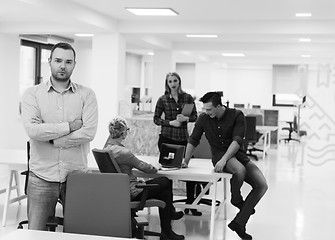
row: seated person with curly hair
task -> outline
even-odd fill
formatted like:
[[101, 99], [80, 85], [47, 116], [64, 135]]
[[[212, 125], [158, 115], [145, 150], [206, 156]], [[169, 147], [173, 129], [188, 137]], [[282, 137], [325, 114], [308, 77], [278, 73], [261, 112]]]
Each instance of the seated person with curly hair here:
[[[121, 117], [115, 117], [109, 124], [109, 131], [110, 135], [104, 147], [104, 149], [111, 151], [117, 162], [122, 172], [129, 175], [130, 183], [130, 189], [131, 199], [136, 201], [141, 199], [142, 189], [136, 188], [136, 185], [144, 183], [135, 177], [132, 171], [133, 167], [147, 173], [154, 173], [158, 171], [154, 166], [138, 159], [133, 153], [122, 144], [122, 142], [127, 136], [128, 129], [126, 120]], [[158, 188], [150, 189], [148, 194], [148, 198], [153, 198], [161, 200], [165, 202], [166, 206], [165, 208], [159, 209], [160, 222], [161, 228], [161, 240], [182, 240], [186, 237], [176, 234], [172, 229], [171, 220], [178, 220], [183, 217], [183, 212], [176, 212], [172, 202], [173, 198], [172, 187], [169, 179], [165, 177], [158, 177], [145, 182], [149, 184], [158, 184]]]

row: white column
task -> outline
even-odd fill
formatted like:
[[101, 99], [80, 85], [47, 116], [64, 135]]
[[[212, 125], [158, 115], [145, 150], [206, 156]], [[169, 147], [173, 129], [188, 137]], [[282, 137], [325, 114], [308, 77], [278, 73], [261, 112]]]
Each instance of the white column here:
[[211, 90], [211, 65], [208, 63], [198, 63], [196, 64], [195, 83], [195, 95], [197, 98], [198, 101], [200, 97], [201, 97], [207, 92]]
[[1, 85], [0, 92], [0, 107], [1, 111], [0, 124], [0, 144], [1, 148], [20, 148], [24, 149], [26, 145], [25, 143], [28, 138], [25, 132], [20, 119], [19, 110], [20, 95], [19, 90], [20, 84], [20, 39], [18, 35], [10, 34], [12, 35], [0, 34], [0, 73], [1, 71], [0, 80]]
[[169, 72], [174, 71], [175, 67], [172, 57], [172, 52], [169, 50], [157, 50], [159, 51], [155, 51], [153, 59], [153, 81], [152, 102], [152, 111], [156, 110], [155, 109], [156, 103], [159, 97], [164, 94], [165, 86], [165, 82], [166, 74]]
[[128, 93], [125, 92], [125, 54], [126, 44], [123, 36], [118, 33], [113, 33], [109, 34], [94, 35], [92, 45], [92, 78], [91, 85], [96, 94], [99, 108], [99, 119], [97, 135], [92, 143], [92, 147], [102, 148], [108, 136], [108, 124], [111, 119], [120, 113], [119, 104], [120, 106], [120, 101], [125, 99], [125, 97]]

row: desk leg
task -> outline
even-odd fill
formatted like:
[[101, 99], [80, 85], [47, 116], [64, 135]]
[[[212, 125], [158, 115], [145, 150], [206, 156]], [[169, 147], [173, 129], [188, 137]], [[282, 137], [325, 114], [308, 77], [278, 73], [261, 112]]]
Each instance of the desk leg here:
[[227, 180], [226, 178], [222, 178], [223, 184], [223, 201], [225, 202], [221, 203], [225, 205], [223, 206], [224, 210], [224, 220], [228, 219], [227, 218], [227, 199], [228, 199], [227, 195], [228, 197], [227, 192], [228, 187], [227, 184]]
[[264, 161], [265, 159], [268, 148], [268, 131], [265, 131], [264, 136], [264, 142], [263, 153], [263, 157], [262, 155]]
[[211, 214], [210, 227], [210, 240], [213, 240], [214, 234], [215, 219], [216, 215], [215, 212], [216, 208], [217, 186], [217, 181], [216, 181], [212, 184], [214, 184], [214, 192], [212, 196]]
[[[10, 204], [18, 201], [20, 205], [21, 203], [21, 199], [25, 198], [27, 196], [23, 195], [23, 197], [20, 192], [20, 186], [19, 179], [19, 175], [17, 170], [11, 170], [10, 175], [9, 181], [6, 190], [6, 195], [5, 200], [3, 213], [2, 226], [5, 227], [6, 225], [6, 220], [8, 208], [9, 204]], [[16, 189], [17, 193], [17, 197], [12, 199], [11, 198], [11, 191], [13, 190]], [[15, 181], [15, 185], [13, 187], [13, 177]]]

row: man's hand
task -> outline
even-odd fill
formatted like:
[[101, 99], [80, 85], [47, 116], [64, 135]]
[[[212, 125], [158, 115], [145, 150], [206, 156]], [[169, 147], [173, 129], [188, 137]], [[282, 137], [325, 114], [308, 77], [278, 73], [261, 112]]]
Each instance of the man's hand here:
[[69, 122], [70, 133], [71, 132], [75, 131], [81, 128], [83, 124], [82, 120], [78, 119], [74, 120], [73, 122]]
[[168, 123], [172, 126], [176, 127], [180, 127], [181, 125], [181, 123], [179, 121], [175, 120], [171, 121]]
[[214, 170], [216, 172], [223, 172], [223, 170], [225, 166], [227, 161], [222, 159], [216, 163]]
[[182, 163], [182, 168], [188, 168], [188, 162], [184, 161]]

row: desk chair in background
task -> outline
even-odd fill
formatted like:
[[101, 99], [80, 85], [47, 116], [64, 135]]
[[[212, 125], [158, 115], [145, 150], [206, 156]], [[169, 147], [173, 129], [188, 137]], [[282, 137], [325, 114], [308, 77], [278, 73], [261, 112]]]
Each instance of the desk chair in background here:
[[[160, 233], [144, 230], [144, 226], [148, 226], [148, 222], [145, 220], [140, 218], [140, 219], [136, 218], [137, 216], [137, 212], [142, 210], [145, 208], [155, 207], [164, 208], [166, 203], [157, 199], [147, 199], [148, 194], [148, 190], [157, 186], [156, 184], [146, 184], [138, 187], [143, 188], [143, 192], [142, 196], [141, 201], [131, 201], [132, 224], [133, 228], [133, 235], [138, 238], [142, 238], [143, 234], [149, 236], [160, 236]], [[109, 151], [97, 149], [96, 148], [92, 150], [93, 154], [98, 166], [101, 173], [111, 173], [122, 174], [122, 173], [114, 157], [110, 155]], [[129, 181], [126, 189], [129, 195]]]
[[245, 115], [246, 123], [246, 130], [244, 142], [244, 149], [248, 156], [252, 157], [256, 160], [258, 160], [258, 156], [252, 153], [254, 151], [264, 151], [261, 149], [259, 149], [255, 147], [255, 145], [258, 141], [258, 137], [256, 129], [256, 116], [252, 116], [248, 115], [246, 117]]
[[[261, 133], [257, 131], [257, 126], [263, 126], [264, 124], [263, 119], [263, 115], [259, 114], [250, 114], [245, 117], [255, 117], [256, 119], [256, 137], [257, 141], [254, 141], [250, 142], [248, 147], [247, 150], [249, 152], [250, 156], [254, 157], [257, 161], [258, 159], [257, 155], [252, 154], [252, 152], [263, 152], [264, 150], [260, 148], [257, 148], [256, 145], [260, 139], [262, 134]], [[252, 133], [247, 133], [254, 138], [253, 134], [254, 134], [253, 130]], [[249, 126], [249, 128], [253, 129], [253, 127], [254, 126]], [[252, 123], [246, 123], [246, 125], [250, 124]], [[246, 122], [248, 121], [247, 119]], [[253, 125], [253, 123], [251, 124]], [[248, 131], [247, 129], [246, 131]]]
[[132, 238], [132, 225], [129, 188], [129, 177], [125, 174], [80, 173], [72, 173], [67, 177], [66, 196], [64, 211], [63, 232], [103, 236]]
[[287, 127], [283, 127], [282, 130], [284, 130], [288, 131], [288, 135], [289, 134], [287, 138], [280, 139], [279, 141], [281, 142], [282, 140], [286, 143], [291, 141], [295, 141], [300, 142], [300, 140], [295, 138], [292, 138], [292, 133], [294, 133], [298, 134], [298, 138], [299, 137], [306, 135], [307, 135], [307, 132], [302, 130], [299, 131], [299, 135], [298, 132], [298, 130], [297, 117], [298, 116], [294, 115], [293, 121], [285, 121], [290, 125]]
[[241, 109], [242, 107], [242, 109], [246, 107], [245, 106], [244, 104], [235, 103], [233, 106], [235, 107], [233, 108], [237, 108]]

